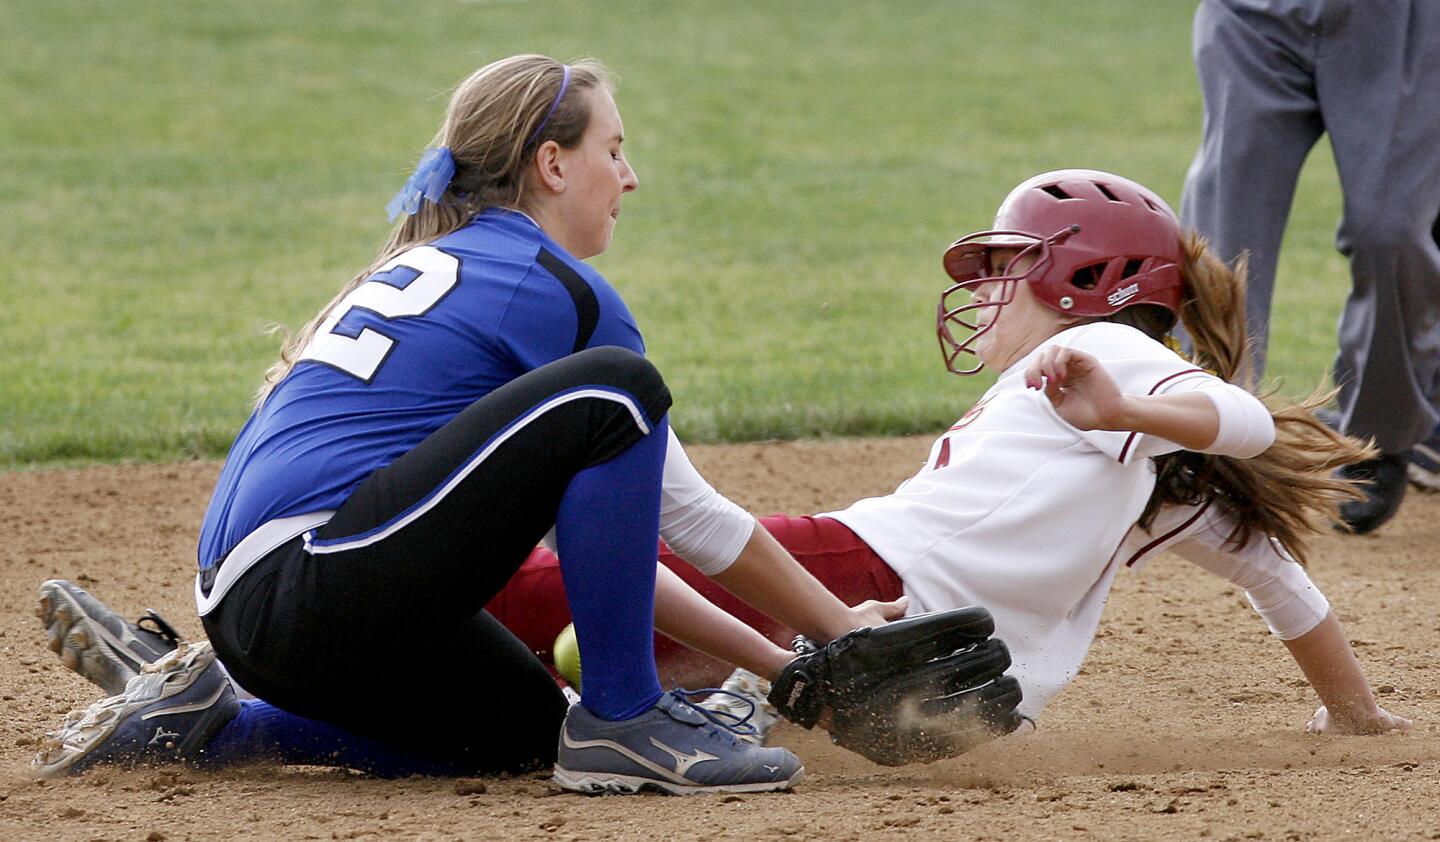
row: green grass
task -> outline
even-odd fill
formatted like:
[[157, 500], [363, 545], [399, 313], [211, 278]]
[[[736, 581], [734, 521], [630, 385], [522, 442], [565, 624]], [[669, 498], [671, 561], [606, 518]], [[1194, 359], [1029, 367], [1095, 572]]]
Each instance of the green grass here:
[[[0, 288], [0, 466], [221, 455], [248, 412], [250, 396], [277, 345], [265, 326], [303, 324], [350, 274], [370, 260], [388, 228], [382, 209], [439, 123], [448, 88], [477, 65], [516, 52], [599, 56], [619, 73], [628, 152], [641, 177], [609, 252], [595, 262], [629, 301], [676, 396], [675, 427], [690, 441], [929, 431], [950, 422], [990, 381], [949, 377], [940, 367], [932, 327], [941, 249], [959, 233], [985, 226], [1009, 186], [1042, 169], [1076, 165], [1121, 170], [1175, 201], [1199, 133], [1199, 95], [1188, 53], [1191, 5], [1126, 2], [632, 2], [136, 2], [0, 0], [7, 49], [0, 51], [0, 205], [9, 233]], [[1348, 277], [1330, 242], [1340, 202], [1326, 149], [1306, 169], [1282, 260], [1270, 368], [1292, 394], [1307, 392], [1325, 373]]]

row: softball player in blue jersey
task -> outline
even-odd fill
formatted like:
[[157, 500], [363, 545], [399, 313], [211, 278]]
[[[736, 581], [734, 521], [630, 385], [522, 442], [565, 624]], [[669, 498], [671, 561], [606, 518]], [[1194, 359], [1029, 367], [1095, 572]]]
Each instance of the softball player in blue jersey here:
[[[176, 756], [224, 762], [262, 755], [297, 762], [338, 762], [383, 774], [491, 772], [555, 762], [557, 782], [577, 790], [761, 791], [791, 787], [803, 770], [790, 751], [747, 744], [677, 692], [661, 693], [652, 648], [658, 521], [671, 398], [621, 297], [585, 260], [607, 249], [623, 197], [638, 183], [621, 150], [623, 130], [604, 68], [590, 60], [570, 66], [539, 56], [521, 56], [486, 65], [458, 87], [438, 136], [390, 210], [405, 217], [378, 258], [288, 343], [228, 456], [201, 530], [196, 598], [212, 646], [184, 646], [56, 734], [36, 761], [44, 775], [79, 770], [95, 763]], [[563, 562], [565, 587], [586, 656], [583, 704], [569, 707], [544, 666], [483, 609], [552, 526]], [[265, 701], [237, 701], [216, 656], [238, 683]]]

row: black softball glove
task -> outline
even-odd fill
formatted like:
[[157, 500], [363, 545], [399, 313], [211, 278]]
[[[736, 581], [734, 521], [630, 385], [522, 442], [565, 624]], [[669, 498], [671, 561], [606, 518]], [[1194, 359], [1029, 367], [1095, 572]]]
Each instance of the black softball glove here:
[[956, 756], [987, 740], [1014, 731], [1022, 721], [1015, 709], [1022, 697], [1018, 681], [1003, 674], [1012, 662], [1003, 641], [991, 638], [995, 626], [987, 609], [974, 606], [908, 617], [882, 626], [856, 629], [821, 647], [798, 637], [799, 657], [787, 665], [773, 684], [768, 699], [787, 718], [807, 728], [815, 726], [826, 708], [831, 710], [829, 729], [833, 742], [885, 766], [930, 761]]

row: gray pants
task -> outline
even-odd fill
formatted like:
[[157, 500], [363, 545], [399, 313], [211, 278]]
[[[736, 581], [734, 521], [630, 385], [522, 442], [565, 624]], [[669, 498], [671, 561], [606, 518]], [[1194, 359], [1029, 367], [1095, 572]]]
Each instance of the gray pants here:
[[1339, 350], [1334, 366], [1344, 430], [1374, 437], [1381, 451], [1398, 452], [1429, 436], [1440, 417], [1440, 149], [1440, 0], [1201, 0], [1194, 22], [1194, 55], [1205, 101], [1203, 141], [1187, 176], [1181, 217], [1209, 238], [1223, 259], [1250, 253], [1248, 316], [1261, 370], [1280, 243], [1303, 160], [1323, 132], [1329, 134], [1345, 201], [1336, 247], [1350, 259], [1353, 287], [1339, 323]]

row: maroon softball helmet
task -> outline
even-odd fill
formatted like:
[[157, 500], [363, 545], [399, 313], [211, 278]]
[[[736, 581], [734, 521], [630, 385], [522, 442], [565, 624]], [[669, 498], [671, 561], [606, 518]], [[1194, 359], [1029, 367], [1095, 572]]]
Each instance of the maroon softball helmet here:
[[[948, 371], [970, 375], [984, 368], [972, 346], [996, 321], [979, 326], [975, 311], [1011, 303], [1017, 283], [1025, 282], [1038, 300], [1059, 312], [1099, 318], [1139, 304], [1157, 304], [1178, 315], [1183, 297], [1183, 232], [1175, 214], [1158, 195], [1130, 179], [1096, 170], [1068, 169], [1040, 174], [1015, 187], [1000, 206], [993, 229], [960, 237], [943, 255], [944, 268], [955, 282], [942, 293], [937, 315], [939, 340]], [[998, 294], [983, 302], [970, 301], [969, 291], [989, 281], [1001, 284]], [[993, 267], [991, 248], [1019, 249], [1019, 253], [1003, 268]], [[1029, 253], [1036, 257], [1027, 270], [1012, 272], [1008, 269]], [[960, 354], [972, 355], [975, 365], [966, 369], [959, 361]], [[952, 325], [968, 330], [957, 339]]]

